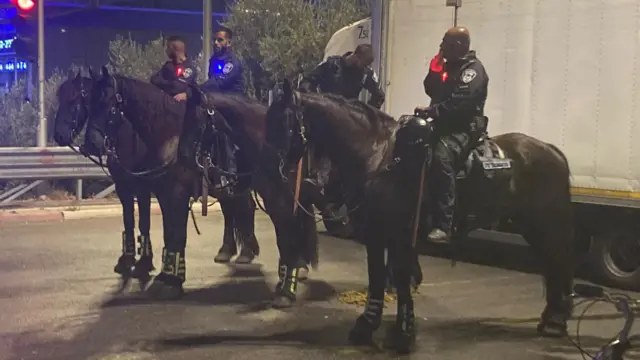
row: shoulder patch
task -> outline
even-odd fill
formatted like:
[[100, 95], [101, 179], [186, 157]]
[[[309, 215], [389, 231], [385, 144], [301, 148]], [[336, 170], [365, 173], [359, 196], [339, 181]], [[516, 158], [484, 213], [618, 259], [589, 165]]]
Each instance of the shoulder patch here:
[[184, 77], [187, 78], [191, 77], [193, 73], [193, 70], [190, 68], [185, 68], [183, 74]]
[[232, 71], [234, 67], [233, 63], [229, 62], [224, 65], [223, 72], [224, 74], [228, 74]]
[[375, 71], [372, 71], [372, 77], [373, 81], [378, 82], [379, 80], [377, 75]]
[[466, 84], [471, 82], [477, 75], [477, 72], [473, 69], [468, 68], [470, 69], [465, 69], [462, 74], [461, 77], [462, 82]]

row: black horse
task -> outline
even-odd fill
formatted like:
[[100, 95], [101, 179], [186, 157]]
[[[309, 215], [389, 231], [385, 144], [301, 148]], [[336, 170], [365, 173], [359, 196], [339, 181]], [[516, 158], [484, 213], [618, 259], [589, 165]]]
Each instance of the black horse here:
[[[134, 176], [131, 171], [123, 168], [122, 163], [109, 156], [107, 160], [107, 166], [116, 187], [116, 191], [123, 207], [123, 219], [125, 230], [123, 234], [123, 252], [114, 269], [116, 273], [121, 274], [125, 279], [131, 277], [145, 279], [149, 278], [149, 272], [154, 270], [152, 246], [149, 236], [151, 193], [149, 180], [139, 176]], [[78, 74], [69, 73], [69, 77], [59, 88], [57, 94], [59, 102], [59, 106], [54, 123], [54, 138], [60, 146], [71, 146], [85, 127], [89, 113], [90, 96], [93, 83], [93, 79], [86, 77], [82, 77]], [[236, 217], [244, 218], [243, 214], [235, 215], [235, 203], [222, 200], [221, 206], [225, 222], [225, 226], [222, 246], [214, 260], [218, 262], [228, 262], [237, 252], [236, 233], [234, 229]], [[118, 132], [119, 141], [122, 145], [121, 152], [136, 155], [132, 158], [145, 159], [147, 148], [127, 121]], [[135, 226], [134, 207], [134, 196], [137, 200], [139, 211], [139, 226], [141, 234], [139, 238], [140, 247], [137, 252], [142, 256], [135, 262], [135, 243], [132, 235]], [[241, 264], [251, 262], [259, 250], [253, 243], [243, 246], [240, 254], [235, 261]], [[128, 157], [125, 161], [130, 161]]]
[[[133, 277], [143, 279], [149, 278], [149, 273], [154, 270], [152, 245], [150, 237], [150, 227], [151, 193], [147, 184], [144, 180], [132, 178], [116, 161], [115, 163], [110, 157], [107, 161], [107, 167], [115, 185], [115, 189], [122, 206], [124, 231], [122, 233], [122, 254], [114, 268], [115, 272], [126, 278]], [[68, 79], [62, 83], [57, 92], [57, 97], [59, 105], [54, 122], [54, 139], [58, 145], [73, 147], [73, 143], [85, 127], [89, 113], [89, 97], [93, 82], [91, 78], [81, 76], [79, 72], [75, 75], [69, 71]], [[131, 129], [123, 128], [121, 136], [132, 137], [130, 150], [143, 155], [146, 149], [142, 143], [132, 135]], [[137, 201], [139, 214], [139, 228], [140, 234], [138, 238], [139, 245], [138, 252], [140, 258], [136, 261], [136, 246], [134, 236], [135, 224], [134, 197]]]
[[[386, 274], [383, 250], [388, 249], [398, 300], [397, 320], [391, 342], [398, 351], [410, 352], [415, 345], [414, 307], [410, 290], [412, 277], [419, 283], [421, 278], [415, 247], [415, 218], [420, 207], [427, 210], [429, 166], [431, 162], [431, 127], [424, 119], [407, 115], [397, 122], [390, 116], [358, 101], [349, 101], [334, 95], [296, 92], [286, 80], [268, 111], [268, 142], [278, 148], [289, 164], [293, 164], [310, 149], [323, 152], [339, 170], [352, 199], [349, 208], [358, 208], [354, 213], [357, 235], [366, 245], [368, 258], [369, 288], [367, 307], [350, 332], [350, 340], [357, 343], [370, 342], [373, 333], [381, 324]], [[537, 330], [547, 336], [560, 336], [566, 332], [566, 324], [571, 312], [571, 291], [574, 267], [574, 248], [570, 199], [570, 174], [566, 158], [556, 147], [520, 133], [511, 133], [479, 140], [459, 175], [455, 241], [465, 238], [469, 231], [500, 219], [509, 219], [518, 225], [521, 233], [543, 261], [547, 303]], [[475, 214], [477, 223], [471, 224], [466, 220], [469, 214]]]
[[[186, 266], [185, 260], [186, 232], [189, 196], [199, 195], [203, 171], [199, 166], [198, 148], [216, 141], [208, 137], [213, 127], [224, 128], [220, 123], [231, 127], [233, 140], [238, 146], [239, 188], [234, 189], [234, 196], [228, 197], [214, 193], [222, 201], [233, 203], [238, 215], [244, 208], [246, 217], [237, 216], [235, 224], [245, 243], [253, 243], [257, 250], [257, 242], [253, 234], [253, 216], [255, 207], [249, 191], [252, 186], [260, 193], [269, 214], [274, 221], [281, 257], [280, 278], [275, 305], [287, 306], [294, 300], [298, 276], [298, 263], [302, 249], [310, 249], [309, 262], [316, 264], [317, 254], [316, 246], [307, 246], [305, 240], [314, 241], [315, 237], [301, 237], [299, 228], [287, 226], [289, 222], [294, 222], [290, 204], [281, 198], [290, 193], [288, 185], [282, 182], [276, 156], [269, 156], [262, 151], [265, 137], [266, 107], [256, 102], [251, 102], [229, 95], [207, 96], [195, 88], [186, 105], [177, 102], [151, 84], [118, 75], [112, 75], [103, 67], [101, 77], [95, 76], [91, 94], [91, 104], [85, 145], [90, 152], [99, 155], [109, 152], [118, 152], [119, 161], [126, 162], [130, 155], [120, 151], [128, 140], [117, 137], [118, 131], [128, 123], [150, 150], [143, 164], [147, 174], [154, 174], [150, 187], [158, 199], [162, 210], [165, 245], [162, 270], [147, 291], [153, 297], [174, 298], [182, 295]], [[226, 116], [233, 121], [227, 123]], [[224, 99], [219, 103], [215, 99]]]

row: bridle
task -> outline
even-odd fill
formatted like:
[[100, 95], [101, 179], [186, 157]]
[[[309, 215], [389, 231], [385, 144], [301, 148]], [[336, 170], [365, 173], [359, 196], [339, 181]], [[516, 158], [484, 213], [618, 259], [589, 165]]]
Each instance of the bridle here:
[[[98, 128], [93, 128], [103, 135], [104, 147], [107, 158], [111, 158], [114, 162], [119, 163], [119, 167], [129, 175], [136, 177], [151, 178], [156, 178], [167, 174], [169, 167], [176, 163], [177, 159], [177, 155], [173, 157], [165, 163], [155, 168], [139, 172], [134, 172], [127, 169], [122, 163], [117, 153], [118, 137], [118, 131], [121, 125], [125, 121], [129, 121], [125, 115], [125, 103], [120, 91], [116, 77], [110, 75], [106, 81], [112, 81], [114, 91], [115, 102], [109, 107], [109, 111], [105, 132]], [[99, 166], [104, 167], [101, 157]]]
[[[286, 129], [289, 142], [287, 151], [282, 149], [277, 151], [280, 163], [279, 166], [279, 172], [282, 180], [287, 183], [291, 183], [289, 179], [284, 173], [290, 173], [289, 168], [295, 163], [297, 163], [297, 170], [294, 194], [294, 215], [298, 207], [309, 216], [314, 217], [316, 215], [313, 210], [306, 209], [299, 201], [299, 195], [302, 178], [302, 166], [306, 157], [309, 172], [311, 169], [311, 154], [312, 150], [308, 140], [308, 124], [306, 124], [304, 117], [304, 107], [298, 91], [292, 90], [292, 100], [285, 109], [285, 112], [292, 112], [295, 119], [290, 123], [287, 118], [287, 125], [292, 125]], [[342, 217], [337, 216], [332, 218], [322, 218], [316, 222], [326, 220], [338, 220]], [[360, 206], [359, 204], [345, 214], [348, 216], [357, 210]], [[298, 153], [300, 157], [292, 158], [291, 156], [292, 149]]]

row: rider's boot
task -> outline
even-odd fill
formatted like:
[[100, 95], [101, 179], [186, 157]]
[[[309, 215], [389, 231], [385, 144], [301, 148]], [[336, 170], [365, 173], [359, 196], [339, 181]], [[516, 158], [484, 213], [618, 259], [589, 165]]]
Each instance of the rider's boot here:
[[135, 263], [135, 240], [133, 235], [130, 235], [123, 231], [122, 236], [122, 254], [118, 260], [117, 264], [114, 268], [114, 272], [123, 276], [131, 276], [132, 269]]
[[221, 164], [223, 168], [229, 174], [220, 175], [220, 181], [216, 186], [220, 192], [229, 195], [233, 195], [233, 188], [235, 187], [237, 180], [237, 166], [235, 154], [236, 147], [231, 141], [226, 134], [220, 134], [220, 149], [222, 149], [224, 153], [221, 157], [222, 159]]
[[163, 251], [163, 264], [161, 273], [156, 276], [147, 291], [150, 297], [158, 299], [172, 300], [180, 298], [184, 295], [183, 284], [186, 279], [186, 265], [184, 253], [178, 252], [172, 252], [164, 248]]
[[143, 234], [138, 237], [139, 248], [138, 249], [139, 260], [135, 264], [133, 273], [133, 277], [142, 279], [144, 278], [148, 278], [150, 273], [156, 269], [153, 265], [153, 254], [151, 240], [149, 234]]
[[273, 307], [278, 308], [289, 308], [295, 303], [296, 299], [298, 276], [298, 270], [296, 266], [292, 267], [279, 260], [279, 269], [278, 273], [279, 277], [279, 281], [276, 288], [275, 298], [273, 302]]

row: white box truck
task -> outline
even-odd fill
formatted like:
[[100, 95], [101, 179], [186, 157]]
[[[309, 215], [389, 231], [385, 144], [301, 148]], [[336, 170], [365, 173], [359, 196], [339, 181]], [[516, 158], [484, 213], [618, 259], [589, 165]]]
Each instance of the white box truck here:
[[[613, 286], [640, 290], [640, 0], [462, 0], [457, 19], [457, 24], [470, 29], [472, 46], [489, 74], [489, 95], [485, 110], [489, 119], [489, 133], [495, 135], [508, 132], [522, 132], [558, 146], [568, 157], [572, 174], [572, 188], [576, 212], [575, 222], [578, 251], [585, 256], [589, 269]], [[395, 117], [412, 112], [416, 105], [426, 105], [430, 102], [423, 89], [422, 81], [428, 70], [429, 61], [437, 52], [444, 32], [453, 25], [454, 9], [445, 5], [446, 0], [375, 0], [371, 20], [371, 40], [377, 55], [375, 66], [387, 95], [384, 110]]]

